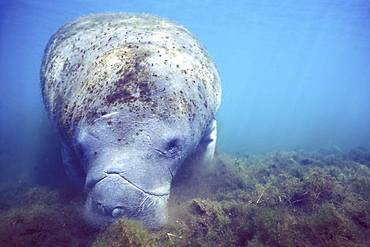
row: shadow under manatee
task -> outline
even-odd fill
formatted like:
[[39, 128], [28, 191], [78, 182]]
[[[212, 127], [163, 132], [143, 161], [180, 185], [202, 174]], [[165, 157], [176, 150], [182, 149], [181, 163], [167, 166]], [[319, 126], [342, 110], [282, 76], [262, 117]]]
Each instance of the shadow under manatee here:
[[67, 176], [64, 170], [61, 153], [61, 142], [48, 118], [46, 118], [40, 121], [38, 140], [36, 141], [38, 146], [38, 152], [35, 156], [35, 160], [33, 163], [33, 180], [35, 185], [43, 186], [47, 186], [53, 189], [57, 189], [68, 194], [72, 195], [76, 195], [81, 192], [76, 188], [74, 184]]
[[212, 167], [212, 164], [202, 164], [195, 159], [194, 158], [193, 154], [188, 157], [180, 167], [175, 175], [171, 184], [170, 196], [169, 198], [168, 205], [169, 215], [176, 213], [176, 207], [194, 198], [206, 198], [212, 193], [210, 185], [208, 178], [206, 178], [209, 174], [208, 170]]
[[36, 112], [32, 112], [19, 113], [13, 120], [12, 124], [8, 124], [1, 130], [0, 137], [0, 198], [4, 199], [19, 195], [36, 186], [47, 186], [52, 189], [71, 191], [75, 191], [72, 183], [68, 179], [64, 171], [61, 156], [61, 143], [52, 126], [45, 112]]

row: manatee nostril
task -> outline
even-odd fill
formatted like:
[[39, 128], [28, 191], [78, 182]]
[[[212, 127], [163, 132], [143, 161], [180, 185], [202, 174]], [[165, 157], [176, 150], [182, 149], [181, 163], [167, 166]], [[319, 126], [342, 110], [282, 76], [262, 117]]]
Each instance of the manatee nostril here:
[[119, 207], [117, 207], [113, 209], [112, 212], [112, 216], [115, 218], [121, 217], [124, 213], [124, 212], [123, 208]]

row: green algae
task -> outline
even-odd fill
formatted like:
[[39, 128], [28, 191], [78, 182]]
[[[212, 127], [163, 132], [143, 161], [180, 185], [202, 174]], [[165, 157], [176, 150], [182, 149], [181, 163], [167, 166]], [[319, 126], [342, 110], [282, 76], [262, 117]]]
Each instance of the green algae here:
[[149, 233], [143, 228], [141, 222], [130, 220], [123, 218], [109, 226], [103, 233], [98, 236], [96, 241], [93, 244], [94, 247], [107, 247], [130, 246], [134, 247], [145, 246], [156, 246], [153, 238], [151, 238]]
[[94, 240], [97, 234], [96, 230], [86, 225], [80, 217], [74, 203], [66, 203], [58, 191], [49, 189], [45, 187], [34, 187], [25, 194], [16, 196], [7, 202], [8, 206], [3, 210], [0, 211], [1, 216], [0, 227], [0, 246], [89, 246]]
[[186, 213], [182, 213], [176, 220], [177, 224], [172, 233], [183, 237], [177, 240], [176, 246], [325, 246], [368, 246], [370, 242], [369, 214], [370, 210], [370, 170], [368, 166], [348, 158], [347, 154], [342, 155], [338, 153], [327, 155], [321, 153], [311, 154], [303, 152], [290, 152], [276, 151], [265, 156], [241, 157], [232, 158], [224, 154], [217, 155], [212, 167], [204, 177], [211, 188], [211, 192], [207, 199], [201, 199], [191, 200], [185, 207]]

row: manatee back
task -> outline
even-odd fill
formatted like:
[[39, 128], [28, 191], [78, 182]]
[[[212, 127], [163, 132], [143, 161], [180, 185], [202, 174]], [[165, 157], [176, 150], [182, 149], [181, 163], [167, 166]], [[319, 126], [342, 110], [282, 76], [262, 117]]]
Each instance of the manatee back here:
[[[44, 54], [41, 71], [41, 84], [44, 101], [50, 117], [60, 135], [67, 139], [73, 138], [76, 128], [81, 122], [92, 123], [97, 119], [112, 112], [122, 112], [137, 122], [144, 122], [148, 119], [155, 119], [173, 124], [186, 122], [189, 127], [195, 130], [202, 130], [193, 133], [195, 138], [200, 138], [219, 107], [221, 99], [220, 79], [215, 65], [203, 45], [184, 27], [165, 18], [143, 14], [110, 13], [106, 14], [95, 14], [78, 18], [69, 22], [60, 28], [50, 39]], [[125, 128], [127, 123], [123, 122], [121, 128]]]

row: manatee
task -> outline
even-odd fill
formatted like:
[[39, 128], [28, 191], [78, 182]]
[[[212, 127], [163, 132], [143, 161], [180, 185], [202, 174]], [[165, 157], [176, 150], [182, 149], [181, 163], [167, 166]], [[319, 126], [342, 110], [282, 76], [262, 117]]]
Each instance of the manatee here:
[[195, 162], [200, 165], [209, 163], [214, 155], [216, 139], [216, 123], [214, 116], [218, 109], [221, 101], [221, 87], [220, 78], [215, 64], [203, 45], [183, 26], [164, 18], [146, 14], [107, 13], [87, 15], [70, 21], [60, 28], [50, 39], [45, 50], [41, 68], [41, 84], [43, 100], [50, 119], [62, 142], [62, 155], [65, 172], [86, 195], [83, 215], [87, 222], [96, 226], [109, 224], [122, 216], [142, 221], [143, 225], [149, 227], [162, 227], [166, 222], [166, 206], [170, 193], [171, 183], [179, 167], [185, 162]]

